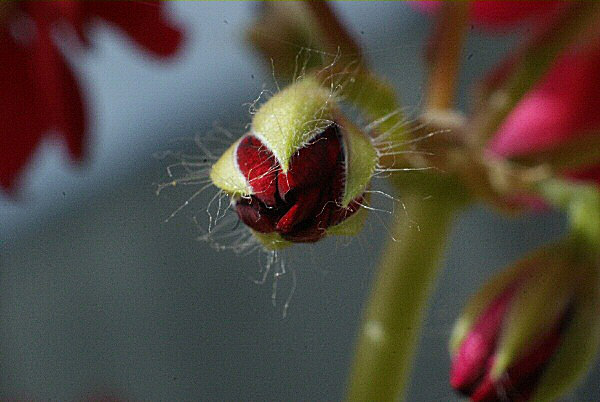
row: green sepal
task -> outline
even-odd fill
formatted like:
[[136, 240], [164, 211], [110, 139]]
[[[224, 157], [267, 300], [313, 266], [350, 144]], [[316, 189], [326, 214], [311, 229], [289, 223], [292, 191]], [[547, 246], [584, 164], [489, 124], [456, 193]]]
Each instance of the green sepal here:
[[600, 344], [600, 300], [598, 267], [590, 267], [587, 271], [591, 274], [578, 283], [579, 289], [574, 303], [574, 307], [567, 327], [561, 336], [561, 342], [556, 352], [545, 368], [532, 397], [531, 401], [553, 401], [558, 399], [566, 392], [573, 388], [583, 377], [594, 361]]
[[210, 178], [215, 186], [223, 190], [231, 196], [244, 196], [251, 195], [253, 191], [250, 185], [240, 170], [236, 160], [236, 152], [239, 144], [244, 136], [230, 146], [217, 161], [212, 167], [210, 173]]
[[287, 173], [291, 157], [314, 137], [332, 123], [332, 111], [335, 107], [334, 99], [330, 91], [322, 87], [315, 77], [308, 76], [277, 93], [260, 107], [254, 116], [252, 123], [252, 133], [272, 152], [279, 163], [283, 172]]
[[341, 128], [344, 147], [346, 174], [344, 192], [342, 199], [342, 206], [345, 208], [355, 199], [363, 194], [375, 171], [378, 161], [378, 154], [370, 139], [364, 132], [349, 121], [341, 116], [336, 116], [336, 121]]
[[491, 378], [495, 380], [500, 378], [513, 363], [539, 341], [540, 337], [551, 331], [564, 314], [573, 298], [577, 276], [574, 270], [576, 262], [572, 252], [566, 245], [545, 248], [538, 254], [535, 262], [536, 266], [530, 276], [522, 279], [527, 282], [519, 287], [514, 296], [504, 321], [502, 333], [498, 342], [496, 358], [490, 372]]
[[328, 228], [326, 233], [329, 237], [329, 235], [340, 236], [354, 236], [358, 234], [362, 229], [364, 225], [367, 215], [368, 215], [366, 209], [361, 207], [354, 214], [337, 225]]
[[282, 238], [279, 234], [275, 232], [269, 233], [262, 233], [252, 230], [251, 231], [252, 233], [266, 249], [273, 251], [279, 250], [293, 245], [293, 243], [286, 240]]

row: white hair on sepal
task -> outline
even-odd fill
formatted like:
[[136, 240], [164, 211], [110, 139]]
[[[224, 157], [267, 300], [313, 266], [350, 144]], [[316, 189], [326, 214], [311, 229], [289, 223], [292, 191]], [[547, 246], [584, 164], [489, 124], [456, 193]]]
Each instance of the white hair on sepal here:
[[203, 135], [197, 135], [193, 138], [180, 138], [173, 140], [172, 144], [177, 144], [178, 148], [183, 148], [187, 150], [169, 150], [155, 153], [153, 157], [169, 162], [165, 168], [167, 179], [156, 184], [156, 196], [160, 195], [165, 189], [169, 188], [186, 186], [195, 187], [193, 193], [180, 205], [176, 208], [165, 218], [165, 222], [169, 221], [190, 205], [198, 197], [211, 189], [217, 189], [211, 200], [218, 198], [220, 203], [224, 193], [213, 185], [209, 175], [213, 165], [228, 146], [230, 146], [236, 136], [230, 130], [215, 122], [213, 128]]

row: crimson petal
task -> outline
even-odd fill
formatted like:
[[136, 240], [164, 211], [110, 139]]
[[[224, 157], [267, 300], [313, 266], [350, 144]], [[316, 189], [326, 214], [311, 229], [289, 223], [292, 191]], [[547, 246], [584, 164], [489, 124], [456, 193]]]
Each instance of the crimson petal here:
[[298, 189], [313, 186], [318, 186], [329, 182], [331, 176], [335, 173], [335, 169], [342, 150], [339, 138], [338, 129], [336, 125], [331, 125], [321, 134], [314, 139], [306, 146], [302, 148], [292, 156], [290, 163], [290, 167], [287, 174], [280, 172], [278, 178], [278, 188], [279, 194], [284, 200], [287, 193], [292, 189]]
[[243, 138], [238, 147], [236, 153], [236, 158], [240, 170], [252, 188], [255, 197], [262, 201], [268, 206], [275, 206], [277, 202], [275, 196], [277, 189], [277, 173], [279, 166], [274, 156], [268, 148], [256, 137], [252, 135], [248, 135]]

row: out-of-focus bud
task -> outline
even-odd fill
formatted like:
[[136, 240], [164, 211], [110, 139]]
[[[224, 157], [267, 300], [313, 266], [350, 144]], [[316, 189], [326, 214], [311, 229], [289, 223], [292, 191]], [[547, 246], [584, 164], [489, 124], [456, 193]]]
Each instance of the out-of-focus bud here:
[[364, 192], [377, 166], [378, 154], [368, 137], [344, 117], [336, 105], [334, 96], [311, 77], [307, 77], [278, 93], [260, 107], [253, 118], [251, 130], [231, 146], [212, 167], [210, 177], [215, 185], [230, 195], [238, 215], [268, 248], [278, 248], [290, 242], [314, 242], [329, 234], [353, 235], [361, 229], [364, 218], [364, 210], [360, 208], [364, 200]]
[[259, 2], [257, 12], [257, 18], [247, 31], [247, 38], [268, 64], [276, 67], [275, 72], [279, 77], [292, 80], [298, 72], [298, 60], [300, 59], [304, 69], [308, 70], [318, 67], [323, 67], [322, 52], [326, 51], [319, 43], [321, 38], [319, 30], [312, 19], [307, 6], [304, 2]]
[[583, 375], [595, 356], [600, 339], [600, 295], [598, 269], [593, 263], [578, 259], [573, 247], [566, 243], [540, 250], [494, 278], [475, 295], [456, 324], [450, 344], [452, 359], [450, 381], [453, 388], [468, 396], [474, 401], [506, 401], [553, 400], [572, 388]]

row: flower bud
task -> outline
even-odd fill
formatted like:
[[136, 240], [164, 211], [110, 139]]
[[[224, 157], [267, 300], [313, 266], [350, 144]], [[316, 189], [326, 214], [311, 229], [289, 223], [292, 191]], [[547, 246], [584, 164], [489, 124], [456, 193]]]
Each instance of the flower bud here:
[[566, 244], [540, 250], [508, 270], [496, 276], [473, 298], [455, 326], [451, 342], [452, 363], [450, 381], [453, 388], [471, 397], [473, 401], [553, 400], [572, 387], [585, 371], [595, 354], [600, 338], [600, 318], [597, 313], [600, 303], [597, 268], [577, 260], [574, 250]]
[[374, 172], [378, 159], [377, 152], [366, 135], [343, 117], [330, 92], [320, 86], [314, 78], [309, 77], [295, 83], [274, 96], [259, 108], [253, 118], [251, 130], [231, 146], [212, 167], [210, 177], [215, 185], [230, 195], [239, 218], [252, 229], [262, 243], [269, 248], [278, 248], [290, 242], [314, 242], [329, 234], [353, 235], [359, 231], [364, 220], [364, 212], [360, 207], [364, 200], [364, 192]]

